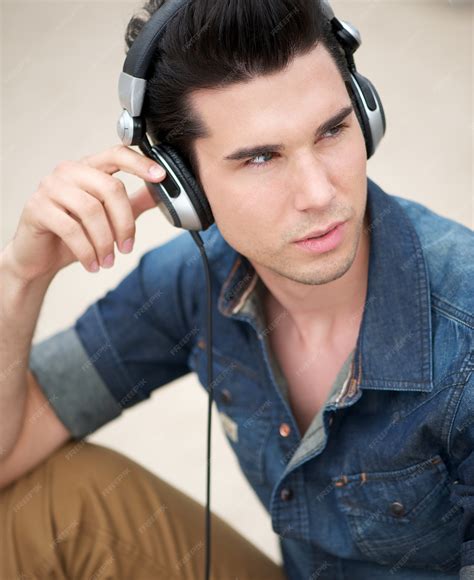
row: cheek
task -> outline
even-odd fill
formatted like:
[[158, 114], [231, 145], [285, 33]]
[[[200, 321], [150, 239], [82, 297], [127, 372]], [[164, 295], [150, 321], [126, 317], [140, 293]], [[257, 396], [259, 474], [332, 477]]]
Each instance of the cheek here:
[[333, 167], [345, 181], [351, 180], [358, 176], [365, 174], [367, 161], [365, 143], [361, 130], [351, 132], [351, 139], [347, 139], [341, 143], [336, 155], [333, 159]]
[[354, 165], [365, 170], [367, 162], [367, 154], [366, 150], [365, 141], [361, 128], [358, 126], [356, 132], [355, 130], [352, 142], [352, 156]]
[[268, 195], [262, 196], [261, 189], [245, 182], [244, 174], [239, 171], [228, 171], [217, 167], [210, 161], [208, 157], [200, 152], [199, 162], [201, 170], [200, 175], [201, 184], [210, 206], [217, 225], [220, 231], [227, 242], [233, 245], [246, 236], [252, 238], [251, 234], [255, 231], [255, 226], [261, 225], [261, 212], [266, 209], [261, 207], [262, 199], [268, 199]]
[[218, 176], [209, 181], [205, 191], [215, 218], [223, 223], [227, 223], [234, 229], [241, 227], [242, 224], [250, 224], [260, 219], [263, 213], [269, 210], [267, 201], [270, 197], [272, 189], [268, 183], [263, 186], [254, 181], [251, 185], [240, 177], [237, 173]]
[[205, 177], [201, 177], [203, 187], [217, 225], [221, 233], [228, 243], [234, 245], [235, 240], [244, 229], [248, 226], [251, 219], [250, 213], [245, 206], [245, 197], [235, 181], [231, 180], [228, 176], [219, 175], [215, 173], [211, 176]]

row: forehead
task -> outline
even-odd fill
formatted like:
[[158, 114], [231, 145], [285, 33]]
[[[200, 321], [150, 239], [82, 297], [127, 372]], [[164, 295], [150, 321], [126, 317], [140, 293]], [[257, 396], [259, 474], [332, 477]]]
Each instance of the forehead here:
[[262, 135], [272, 137], [274, 129], [278, 128], [280, 136], [284, 128], [304, 127], [310, 118], [314, 123], [323, 120], [342, 104], [347, 104], [347, 92], [344, 82], [334, 61], [324, 45], [320, 43], [307, 54], [293, 58], [286, 69], [270, 75], [260, 76], [247, 82], [236, 83], [222, 89], [204, 89], [193, 92], [190, 96], [191, 106], [207, 127], [210, 136], [200, 140], [203, 144], [230, 147], [261, 140]]

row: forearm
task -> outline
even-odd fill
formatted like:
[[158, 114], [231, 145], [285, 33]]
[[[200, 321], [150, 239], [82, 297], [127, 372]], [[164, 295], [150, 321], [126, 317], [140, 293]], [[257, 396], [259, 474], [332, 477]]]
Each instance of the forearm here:
[[41, 307], [46, 292], [52, 279], [51, 277], [25, 282], [15, 273], [15, 269], [9, 253], [10, 247], [8, 244], [0, 253], [0, 461], [6, 458], [16, 443], [22, 426], [27, 387], [27, 379], [26, 375], [33, 336]]

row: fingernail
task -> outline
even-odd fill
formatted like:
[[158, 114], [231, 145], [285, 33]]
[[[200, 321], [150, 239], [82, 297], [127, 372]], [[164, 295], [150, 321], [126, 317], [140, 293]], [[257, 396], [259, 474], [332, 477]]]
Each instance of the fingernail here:
[[90, 266], [90, 270], [93, 272], [97, 272], [99, 269], [99, 265], [97, 261], [93, 261]]
[[130, 238], [123, 242], [123, 243], [121, 247], [121, 252], [124, 253], [130, 253], [132, 250], [134, 242], [134, 238]]
[[165, 170], [158, 165], [156, 164], [149, 169], [149, 174], [154, 178], [158, 178], [163, 177], [165, 174]]
[[105, 259], [103, 261], [102, 266], [105, 268], [111, 268], [114, 262], [114, 255], [112, 252], [111, 254], [107, 255]]

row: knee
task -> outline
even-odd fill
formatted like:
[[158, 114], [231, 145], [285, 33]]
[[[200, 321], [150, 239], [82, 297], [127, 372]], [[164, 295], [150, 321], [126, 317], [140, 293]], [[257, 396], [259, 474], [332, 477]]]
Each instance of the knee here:
[[[55, 524], [56, 529], [63, 530], [71, 538], [78, 531], [93, 534], [102, 534], [104, 542], [110, 537], [118, 538], [131, 544], [135, 542], [136, 530], [145, 518], [144, 514], [151, 514], [161, 502], [162, 488], [158, 485], [157, 495], [151, 493], [150, 481], [160, 481], [142, 466], [126, 456], [110, 448], [83, 440], [69, 442], [54, 453], [46, 460], [43, 471], [44, 487], [44, 511]], [[133, 513], [129, 510], [133, 505]]]
[[[127, 489], [126, 480], [135, 480], [138, 473], [144, 471], [143, 467], [128, 457], [110, 448], [84, 440], [71, 440], [46, 459], [45, 470], [49, 472], [51, 485], [56, 488], [62, 488], [66, 494], [70, 495], [75, 490], [96, 494], [104, 498], [110, 496], [124, 484]], [[59, 493], [62, 490], [56, 489]]]

